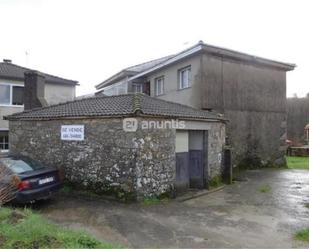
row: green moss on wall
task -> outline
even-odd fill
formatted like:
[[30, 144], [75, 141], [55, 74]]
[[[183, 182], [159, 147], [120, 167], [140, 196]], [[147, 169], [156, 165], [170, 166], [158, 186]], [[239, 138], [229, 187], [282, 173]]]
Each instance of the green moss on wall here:
[[216, 188], [222, 185], [223, 183], [222, 184], [222, 180], [221, 176], [218, 175], [214, 177], [209, 181], [209, 188], [211, 189]]

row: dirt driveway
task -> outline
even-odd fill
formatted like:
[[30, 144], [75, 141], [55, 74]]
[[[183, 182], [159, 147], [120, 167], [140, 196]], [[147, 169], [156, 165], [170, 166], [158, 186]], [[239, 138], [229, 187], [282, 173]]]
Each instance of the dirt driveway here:
[[[60, 198], [40, 207], [42, 213], [47, 217], [57, 223], [70, 227], [84, 229], [100, 239], [127, 247], [144, 248], [148, 247], [155, 248], [174, 248], [178, 247], [187, 248], [309, 248], [309, 244], [304, 243], [293, 240], [293, 235], [298, 229], [309, 227], [309, 209], [304, 207], [304, 203], [309, 202], [309, 171], [301, 170], [259, 170], [257, 171], [249, 171], [245, 174], [249, 181], [235, 183], [217, 192], [184, 202], [172, 201], [166, 204], [147, 206], [140, 204], [122, 204], [106, 201], [92, 201], [74, 198]], [[268, 184], [272, 190], [262, 194], [258, 189]]]

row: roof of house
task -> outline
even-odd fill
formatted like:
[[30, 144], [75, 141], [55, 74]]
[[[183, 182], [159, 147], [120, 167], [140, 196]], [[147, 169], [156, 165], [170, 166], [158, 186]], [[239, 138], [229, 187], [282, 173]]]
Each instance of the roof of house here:
[[42, 120], [65, 119], [88, 118], [111, 117], [138, 116], [150, 116], [174, 118], [193, 119], [225, 120], [221, 114], [214, 112], [196, 109], [183, 105], [151, 97], [147, 95], [139, 93], [131, 94], [113, 96], [105, 96], [95, 97], [77, 100], [46, 107], [38, 108], [11, 115], [4, 118], [8, 120]]
[[[129, 80], [133, 80], [140, 77], [145, 76], [160, 69], [177, 62], [192, 55], [203, 52], [214, 55], [226, 58], [229, 58], [240, 61], [245, 61], [286, 71], [292, 70], [297, 66], [294, 64], [281, 62], [260, 57], [233, 50], [215, 46], [207, 44], [201, 41], [195, 45], [176, 54], [158, 59], [153, 61], [157, 63], [148, 64], [148, 66], [138, 68], [140, 69], [138, 73], [131, 74]], [[118, 74], [116, 74], [105, 81], [97, 85], [96, 88], [99, 89], [108, 85], [115, 82], [114, 79], [119, 79]], [[126, 69], [120, 72], [125, 72]], [[113, 78], [113, 81], [108, 81]], [[143, 63], [142, 65], [148, 63]]]
[[[31, 69], [27, 68], [14, 64], [10, 62], [0, 62], [0, 78], [4, 79], [19, 80], [24, 81], [24, 74], [26, 71], [33, 70]], [[40, 73], [44, 76], [47, 83], [63, 84], [70, 85], [77, 85], [79, 81], [70, 80], [44, 73]]]
[[126, 68], [124, 69], [112, 76], [101, 83], [95, 86], [98, 89], [109, 85], [127, 76], [131, 76], [135, 75], [163, 62], [164, 61], [174, 56], [175, 55], [170, 55], [157, 59], [153, 60]]

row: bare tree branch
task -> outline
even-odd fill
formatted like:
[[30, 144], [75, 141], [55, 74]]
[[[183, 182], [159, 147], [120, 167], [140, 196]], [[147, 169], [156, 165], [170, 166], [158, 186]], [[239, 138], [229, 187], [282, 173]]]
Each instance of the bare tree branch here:
[[14, 199], [16, 195], [17, 191], [17, 187], [16, 186], [18, 182], [18, 178], [7, 168], [1, 165], [0, 166], [0, 206]]

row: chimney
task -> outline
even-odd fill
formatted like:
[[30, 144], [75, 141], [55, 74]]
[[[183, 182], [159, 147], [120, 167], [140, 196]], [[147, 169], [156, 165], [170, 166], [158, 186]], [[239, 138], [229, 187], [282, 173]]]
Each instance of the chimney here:
[[3, 59], [3, 62], [6, 63], [12, 63], [12, 60], [8, 59]]
[[45, 77], [40, 72], [32, 70], [31, 70], [24, 72], [24, 108], [25, 110], [29, 110], [35, 108], [47, 106], [47, 103], [44, 97], [45, 97]]

